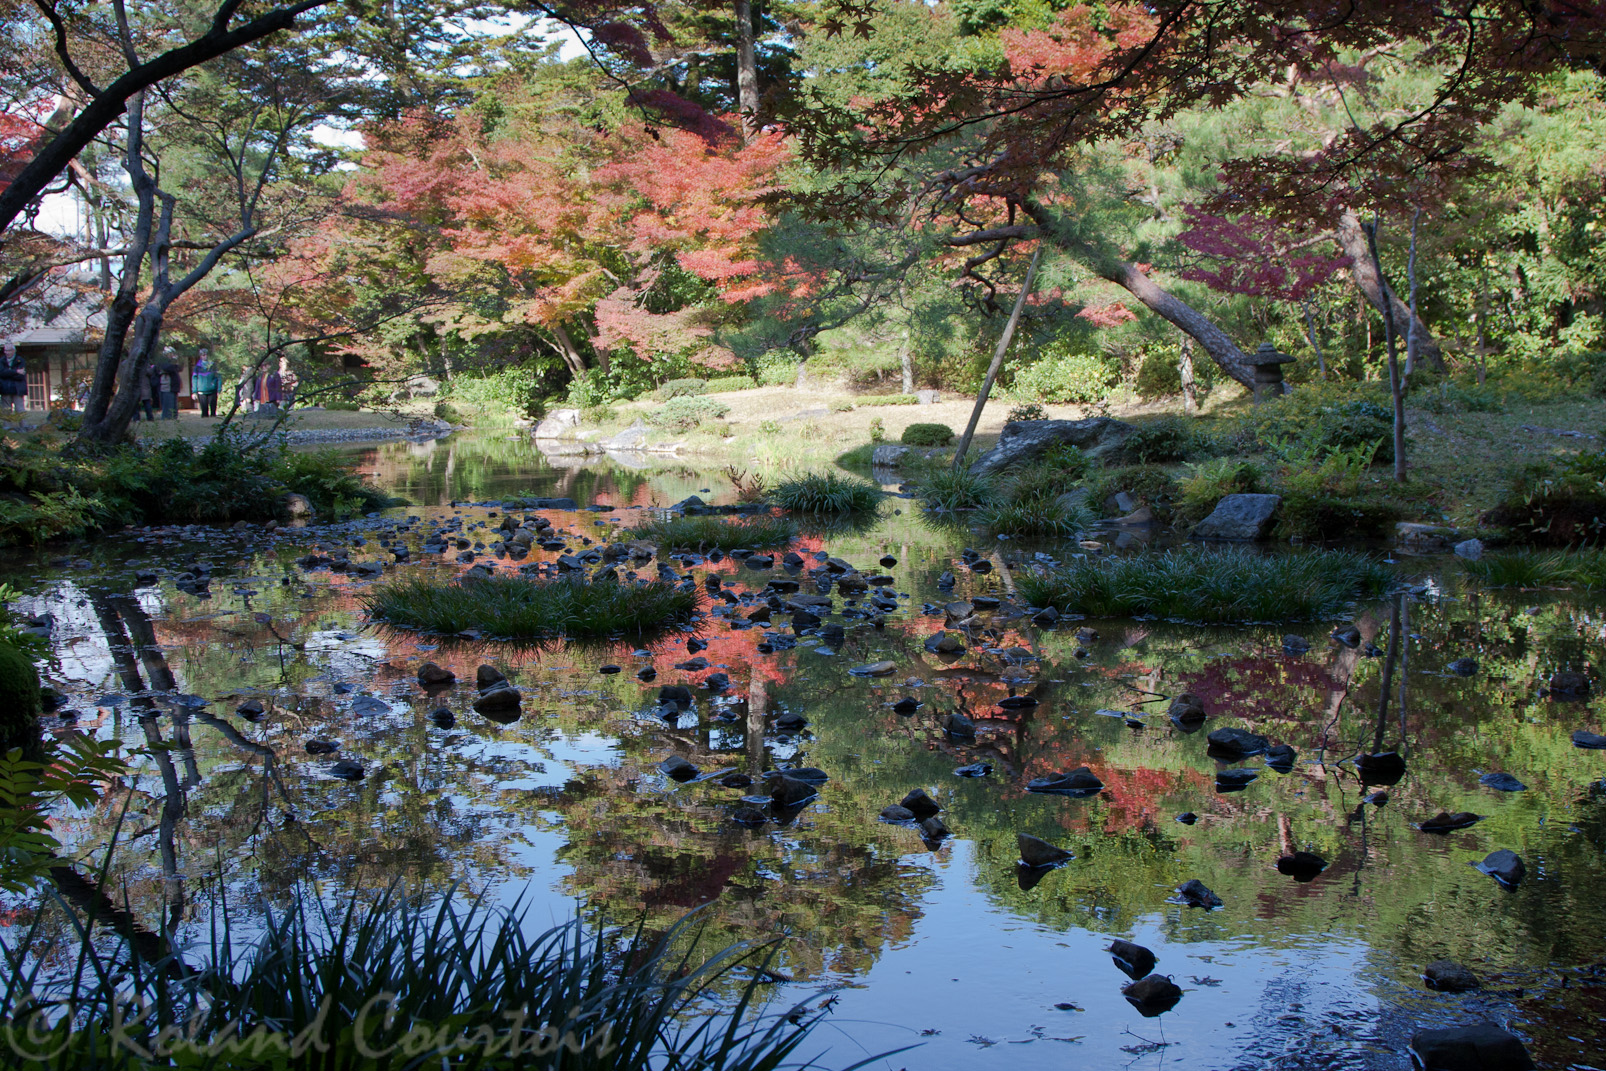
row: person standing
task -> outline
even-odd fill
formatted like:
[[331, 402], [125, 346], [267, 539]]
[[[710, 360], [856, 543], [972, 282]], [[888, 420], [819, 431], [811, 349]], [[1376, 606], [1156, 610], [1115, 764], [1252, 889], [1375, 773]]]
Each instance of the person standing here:
[[137, 377], [138, 403], [133, 419], [137, 422], [141, 408], [146, 422], [154, 422], [153, 401], [155, 394], [155, 374], [156, 370], [152, 367], [145, 375]]
[[156, 388], [163, 420], [177, 420], [177, 397], [179, 375], [172, 348], [164, 348], [162, 363], [157, 367]]
[[191, 376], [192, 390], [196, 396], [201, 418], [216, 418], [218, 398], [222, 383], [221, 375], [210, 365], [208, 348], [201, 348]]
[[24, 410], [27, 392], [26, 360], [18, 353], [14, 342], [7, 341], [0, 352], [0, 411], [20, 413]]

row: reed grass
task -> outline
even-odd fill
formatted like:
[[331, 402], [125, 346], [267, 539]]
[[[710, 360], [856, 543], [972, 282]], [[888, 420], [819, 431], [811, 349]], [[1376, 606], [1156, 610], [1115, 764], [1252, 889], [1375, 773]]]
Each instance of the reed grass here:
[[1163, 552], [1073, 562], [1051, 571], [1017, 576], [1017, 591], [1030, 605], [1101, 617], [1150, 615], [1203, 623], [1292, 621], [1329, 618], [1345, 611], [1360, 599], [1383, 596], [1394, 577], [1384, 564], [1358, 552], [1321, 550], [1295, 554], [1265, 555], [1247, 548], [1221, 549], [1190, 547]]
[[[529, 936], [523, 908], [497, 909], [448, 897], [431, 907], [393, 892], [376, 898], [354, 893], [342, 908], [330, 908], [310, 892], [299, 893], [283, 914], [270, 915], [254, 938], [235, 932], [227, 903], [200, 953], [99, 932], [96, 923], [57, 898], [38, 911], [31, 925], [0, 939], [7, 974], [0, 986], [0, 1040], [9, 1056], [38, 1071], [133, 1071], [176, 1066], [232, 1071], [270, 1067], [284, 1071], [378, 1071], [382, 1068], [512, 1069], [769, 1071], [801, 1063], [793, 1056], [820, 1016], [800, 1005], [777, 1014], [763, 1009], [758, 990], [777, 945], [739, 945], [702, 957], [692, 928], [684, 922], [657, 941], [628, 930], [592, 930], [575, 921]], [[176, 1061], [148, 1057], [164, 1039]]]
[[781, 517], [762, 515], [740, 520], [708, 515], [666, 517], [647, 520], [625, 531], [629, 538], [651, 542], [666, 548], [709, 549], [760, 548], [786, 545], [798, 536], [798, 526], [792, 521]]
[[397, 581], [365, 597], [368, 615], [393, 627], [449, 635], [472, 630], [491, 636], [514, 640], [538, 640], [559, 637], [582, 639], [621, 636], [643, 636], [689, 621], [701, 605], [699, 593], [665, 582], [593, 582], [583, 579], [538, 580], [502, 576], [466, 581], [448, 581], [424, 577]]
[[1527, 588], [1558, 587], [1592, 589], [1606, 587], [1606, 555], [1597, 550], [1576, 551], [1518, 551], [1487, 555], [1480, 559], [1462, 562], [1464, 571], [1488, 587], [1504, 587]]
[[831, 472], [806, 474], [779, 482], [769, 495], [771, 502], [782, 509], [803, 513], [828, 514], [862, 513], [877, 510], [882, 497], [881, 489], [868, 481]]

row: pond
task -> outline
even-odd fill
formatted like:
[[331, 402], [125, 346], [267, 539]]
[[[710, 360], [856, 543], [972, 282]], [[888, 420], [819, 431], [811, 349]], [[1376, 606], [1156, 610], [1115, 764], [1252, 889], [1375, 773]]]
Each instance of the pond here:
[[[461, 438], [422, 447], [397, 443], [360, 450], [356, 463], [417, 505], [344, 527], [130, 532], [6, 561], [26, 611], [54, 618], [48, 681], [69, 696], [51, 731], [116, 736], [146, 750], [133, 783], [115, 787], [95, 810], [62, 814], [57, 834], [77, 845], [103, 844], [122, 821], [110, 879], [144, 926], [203, 942], [220, 893], [247, 915], [284, 905], [294, 887], [464, 889], [528, 907], [532, 926], [583, 916], [661, 928], [699, 907], [710, 944], [781, 937], [775, 1000], [835, 1003], [802, 1052], [841, 1068], [873, 1053], [918, 1045], [873, 1067], [1406, 1068], [1406, 1041], [1422, 1027], [1493, 1021], [1522, 1034], [1542, 1067], [1602, 1067], [1606, 990], [1606, 753], [1573, 747], [1573, 731], [1603, 732], [1601, 702], [1546, 696], [1555, 671], [1600, 671], [1606, 605], [1567, 593], [1478, 591], [1447, 558], [1401, 559], [1413, 592], [1329, 622], [1213, 629], [1155, 620], [1070, 620], [1048, 629], [988, 607], [1032, 561], [1114, 549], [995, 542], [927, 519], [912, 500], [890, 497], [873, 523], [799, 539], [808, 568], [757, 570], [730, 560], [668, 564], [739, 593], [791, 576], [812, 592], [818, 552], [891, 577], [899, 606], [876, 624], [836, 597], [837, 646], [787, 627], [718, 617], [650, 644], [520, 648], [388, 631], [367, 622], [363, 596], [399, 576], [453, 572], [467, 565], [421, 546], [436, 524], [457, 520], [470, 543], [487, 543], [513, 493], [566, 496], [614, 510], [540, 510], [576, 549], [686, 495], [733, 501], [722, 466], [597, 460], [556, 468], [522, 440]], [[659, 763], [674, 755], [706, 772], [817, 767], [830, 777], [802, 809], [752, 829], [731, 820], [752, 790], [668, 779]], [[1115, 938], [1147, 946], [1183, 995], [1165, 1014], [1145, 1016], [1121, 994], [1128, 979], [1105, 950]], [[1291, 768], [1213, 759], [1205, 735], [1240, 726], [1298, 751]], [[526, 693], [522, 716], [505, 724], [473, 712], [479, 664], [494, 664]], [[949, 835], [935, 841], [879, 814], [918, 787], [936, 801]], [[1440, 958], [1470, 966], [1483, 988], [1459, 995], [1428, 990], [1421, 970]], [[1085, 765], [1104, 783], [1089, 797], [1027, 791], [1028, 781]], [[927, 651], [954, 601], [977, 598], [958, 654]], [[1018, 867], [1020, 832], [1070, 850], [1068, 863], [1038, 872]], [[297, 562], [338, 548], [387, 566], [374, 578]], [[1510, 889], [1471, 865], [1500, 848], [1518, 853], [1527, 875]], [[1355, 755], [1389, 749], [1404, 758], [1404, 773], [1361, 781]], [[1211, 717], [1202, 728], [1167, 717], [1170, 699], [1194, 694]], [[1172, 902], [1187, 880], [1200, 880], [1223, 901], [1214, 911]], [[1275, 865], [1296, 850], [1321, 856], [1326, 869], [1297, 881]], [[1447, 835], [1418, 828], [1441, 810], [1486, 816]], [[458, 682], [427, 695], [415, 676], [425, 660], [454, 671]], [[688, 711], [659, 707], [659, 688], [683, 683], [697, 694]], [[199, 563], [211, 567], [209, 591], [174, 581]], [[331, 775], [337, 757], [364, 765], [360, 782]], [[974, 740], [944, 730], [955, 713], [975, 721]], [[1500, 792], [1479, 778], [1506, 772], [1526, 787]], [[1328, 637], [1352, 619], [1361, 636], [1353, 648]], [[311, 738], [339, 740], [338, 755], [309, 755]], [[1217, 775], [1236, 768], [1256, 773], [1240, 791]], [[886, 677], [849, 672], [880, 660], [895, 664]], [[718, 673], [731, 683], [720, 701], [702, 684]], [[1290, 631], [1310, 640], [1307, 654], [1284, 648]], [[1448, 670], [1456, 659], [1477, 660], [1471, 676]]]

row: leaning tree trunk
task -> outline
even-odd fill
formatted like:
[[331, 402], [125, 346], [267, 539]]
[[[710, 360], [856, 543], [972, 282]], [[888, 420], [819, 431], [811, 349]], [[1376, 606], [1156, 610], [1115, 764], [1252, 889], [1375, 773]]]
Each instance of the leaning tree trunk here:
[[1252, 391], [1254, 387], [1253, 369], [1248, 357], [1240, 347], [1206, 316], [1160, 286], [1133, 264], [1117, 260], [1112, 260], [1095, 268], [1102, 277], [1124, 288], [1152, 311], [1160, 315], [1193, 339], [1228, 376]]
[[1413, 313], [1409, 305], [1396, 294], [1379, 273], [1370, 252], [1366, 232], [1357, 214], [1351, 209], [1345, 209], [1336, 228], [1336, 238], [1342, 250], [1351, 260], [1350, 270], [1351, 278], [1364, 297], [1380, 315], [1392, 320], [1392, 327], [1396, 338], [1413, 337], [1415, 347], [1415, 357], [1420, 366], [1434, 372], [1444, 372], [1445, 364], [1440, 345], [1425, 325]]

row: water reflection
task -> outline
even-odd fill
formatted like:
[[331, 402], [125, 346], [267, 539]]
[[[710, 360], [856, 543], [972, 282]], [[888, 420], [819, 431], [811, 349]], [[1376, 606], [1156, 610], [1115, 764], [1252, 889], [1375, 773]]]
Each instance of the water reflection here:
[[[702, 904], [711, 942], [786, 934], [782, 970], [795, 996], [846, 983], [823, 1041], [837, 1066], [870, 1052], [921, 1041], [911, 1067], [1122, 1066], [1139, 1059], [1176, 1067], [1403, 1067], [1402, 1040], [1423, 1023], [1510, 1021], [1558, 1065], [1583, 1059], [1571, 1037], [1596, 1037], [1606, 839], [1601, 754], [1572, 747], [1573, 729], [1602, 730], [1598, 701], [1561, 703], [1540, 693], [1556, 670], [1594, 670], [1604, 627], [1598, 602], [1462, 590], [1451, 567], [1436, 598], [1399, 597], [1340, 621], [1302, 627], [1311, 652], [1290, 655], [1283, 628], [1202, 629], [1154, 621], [1070, 622], [1054, 630], [982, 605], [1007, 598], [1018, 561], [1008, 547], [985, 575], [959, 566], [966, 533], [932, 527], [895, 501], [873, 526], [807, 536], [800, 544], [893, 576], [902, 608], [880, 622], [839, 614], [830, 647], [773, 623], [707, 622], [704, 670], [684, 670], [686, 633], [652, 646], [510, 648], [454, 644], [368, 627], [359, 597], [399, 571], [458, 569], [420, 550], [426, 523], [398, 530], [413, 558], [376, 581], [295, 566], [310, 544], [350, 546], [358, 531], [101, 541], [81, 569], [32, 560], [29, 610], [57, 615], [52, 681], [69, 694], [76, 721], [53, 729], [119, 736], [148, 750], [136, 782], [116, 787], [97, 811], [63, 816], [59, 834], [86, 846], [125, 830], [107, 889], [83, 885], [77, 894], [129, 905], [115, 920], [151, 940], [205, 933], [217, 879], [248, 912], [284, 902], [292, 886], [438, 888], [455, 881], [503, 900], [534, 899], [560, 921], [576, 899], [589, 914], [661, 928]], [[523, 491], [624, 505], [669, 502], [723, 484], [676, 465], [644, 473], [597, 465], [554, 472], [516, 443], [450, 447], [425, 455], [399, 446], [371, 452], [396, 490], [422, 504]], [[830, 777], [790, 821], [749, 828], [731, 820], [753, 789], [666, 778], [659, 764], [676, 754], [705, 772], [821, 768]], [[1121, 994], [1125, 977], [1103, 950], [1115, 936], [1146, 946], [1183, 993], [1173, 1011], [1148, 1019]], [[474, 714], [472, 678], [480, 662], [494, 663], [527, 695], [520, 720], [503, 725]], [[1205, 734], [1232, 725], [1296, 748], [1296, 760], [1217, 763]], [[877, 815], [917, 787], [935, 799], [951, 836], [934, 843]], [[211, 596], [133, 581], [139, 571], [198, 555], [214, 567]], [[1419, 969], [1441, 957], [1474, 964], [1486, 988], [1460, 997], [1426, 992]], [[1087, 765], [1106, 786], [1088, 799], [1026, 792], [1026, 782]], [[1017, 833], [1071, 850], [1069, 863], [1019, 880]], [[1468, 864], [1504, 847], [1528, 860], [1528, 878], [1506, 891]], [[1225, 903], [1211, 912], [1166, 902], [1185, 880], [1202, 879]], [[691, 568], [755, 590], [770, 578], [727, 560]], [[1417, 826], [1440, 811], [1487, 814], [1477, 825], [1433, 835]], [[424, 660], [452, 669], [462, 684], [427, 693], [414, 678]], [[689, 686], [696, 702], [671, 720], [655, 702], [663, 685]], [[598, 537], [598, 513], [553, 513], [572, 540]], [[1327, 867], [1301, 881], [1276, 867], [1295, 852], [1319, 856]], [[1209, 717], [1192, 732], [1169, 715], [1178, 697], [1193, 696]], [[1489, 769], [1518, 774], [1527, 790], [1494, 793], [1478, 780]], [[350, 783], [330, 773], [339, 758], [361, 760], [368, 776]], [[932, 654], [925, 641], [946, 627], [965, 651]], [[1221, 770], [1254, 772], [1241, 791], [1216, 792]], [[856, 677], [847, 670], [888, 659], [892, 676]], [[706, 681], [727, 675], [729, 702], [715, 703]], [[340, 741], [334, 755], [309, 754], [308, 739]], [[1477, 659], [1474, 677], [1444, 671], [1457, 658]], [[1353, 623], [1356, 643], [1325, 640], [1330, 630]], [[982, 596], [957, 620], [947, 604]]]

